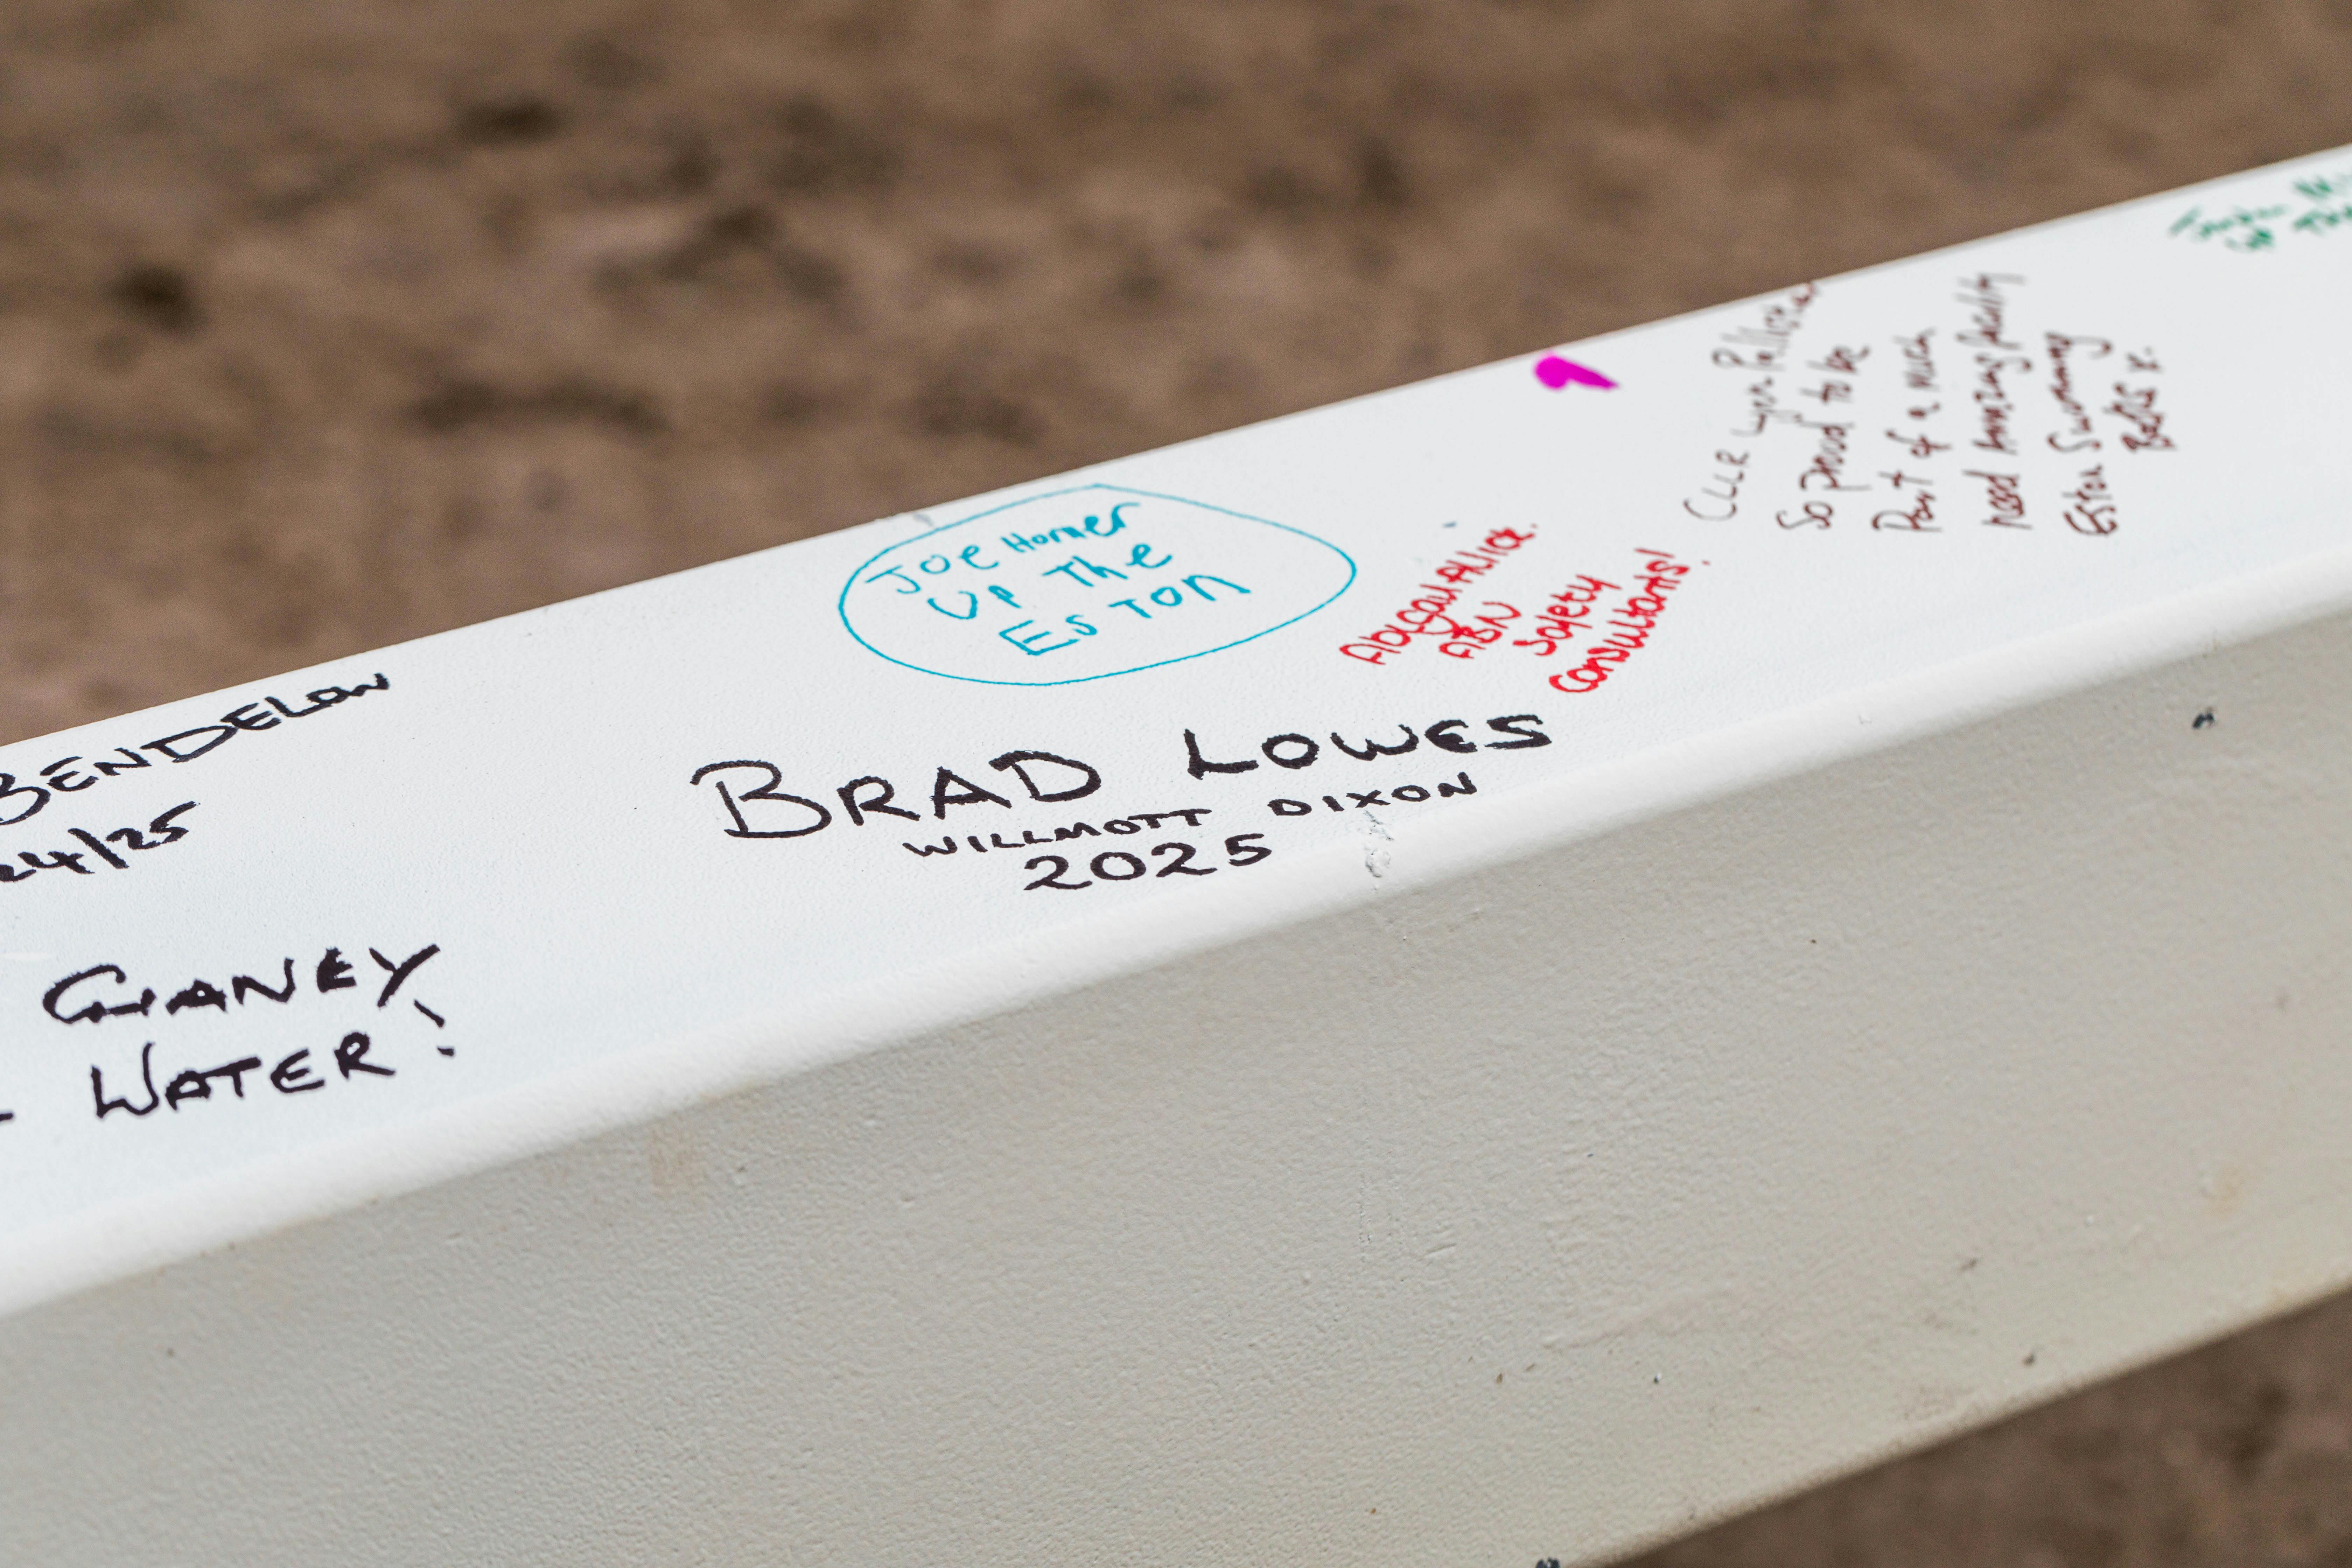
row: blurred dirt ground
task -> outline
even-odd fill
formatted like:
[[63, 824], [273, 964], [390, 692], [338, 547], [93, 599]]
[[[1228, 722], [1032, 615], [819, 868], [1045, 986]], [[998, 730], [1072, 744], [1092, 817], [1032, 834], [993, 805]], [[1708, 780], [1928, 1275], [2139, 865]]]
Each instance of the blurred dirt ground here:
[[2352, 1563], [2352, 1299], [2342, 1299], [2095, 1388], [1944, 1446], [1836, 1483], [1623, 1564], [1622, 1568], [2345, 1568]]
[[[12, 0], [0, 10], [0, 739], [21, 737], [1654, 317], [2352, 141], [2352, 0], [2147, 0], [2132, 5], [1788, 0], [1186, 4], [436, 0]], [[2334, 1306], [1669, 1550], [1664, 1565], [2352, 1563], [2352, 1307]]]

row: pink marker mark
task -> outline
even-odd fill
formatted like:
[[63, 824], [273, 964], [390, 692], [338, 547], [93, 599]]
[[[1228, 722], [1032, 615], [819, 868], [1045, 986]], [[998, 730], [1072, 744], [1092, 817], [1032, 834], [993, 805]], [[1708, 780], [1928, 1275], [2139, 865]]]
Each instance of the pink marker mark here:
[[1605, 390], [1618, 385], [1613, 380], [1599, 372], [1557, 354], [1546, 354], [1534, 364], [1534, 374], [1543, 385], [1557, 392], [1572, 384]]

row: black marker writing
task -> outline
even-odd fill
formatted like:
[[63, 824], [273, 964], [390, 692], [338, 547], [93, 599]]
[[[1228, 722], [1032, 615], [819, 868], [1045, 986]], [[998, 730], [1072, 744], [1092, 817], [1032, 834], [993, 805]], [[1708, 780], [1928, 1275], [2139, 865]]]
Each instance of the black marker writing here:
[[389, 690], [388, 678], [379, 671], [370, 681], [318, 689], [304, 694], [304, 706], [294, 707], [273, 696], [237, 707], [215, 721], [131, 747], [118, 746], [107, 756], [68, 755], [38, 769], [38, 782], [0, 772], [0, 827], [25, 822], [43, 810], [58, 794], [78, 794], [124, 773], [156, 766], [158, 756], [167, 764], [194, 762], [242, 734], [277, 729], [288, 721], [305, 718], [373, 692]]
[[[79, 845], [80, 848], [16, 852], [17, 866], [0, 858], [0, 884], [23, 882], [44, 871], [69, 871], [81, 876], [98, 875], [100, 867], [123, 871], [132, 868], [127, 854], [143, 852], [175, 843], [187, 837], [189, 829], [175, 821], [198, 805], [191, 800], [152, 817], [145, 829], [125, 826], [98, 836], [80, 828], [67, 829], [65, 836]], [[10, 776], [0, 773], [0, 786], [6, 784]]]
[[[694, 771], [688, 781], [694, 786], [710, 785], [730, 825], [721, 830], [737, 838], [797, 838], [818, 833], [835, 821], [834, 810], [818, 797], [785, 790], [782, 770], [771, 761], [747, 758], [707, 763]], [[1003, 784], [1008, 792], [1015, 780], [1030, 801], [1059, 805], [1093, 795], [1104, 784], [1100, 772], [1083, 761], [1043, 751], [1017, 750], [1003, 752], [987, 763], [989, 771], [1011, 775]], [[897, 784], [880, 774], [865, 774], [831, 790], [850, 826], [864, 827], [877, 816], [922, 822], [925, 814], [901, 802]], [[951, 808], [982, 806], [1013, 809], [1011, 796], [945, 764], [936, 766], [928, 792], [915, 799], [928, 804], [930, 819], [944, 820]]]
[[[1400, 738], [1392, 742], [1364, 735], [1360, 748], [1335, 731], [1328, 735], [1332, 747], [1360, 763], [1412, 752], [1425, 741], [1438, 750], [1461, 754], [1479, 751], [1482, 744], [1465, 734], [1468, 721], [1449, 719], [1426, 725], [1417, 731], [1410, 725], [1399, 724]], [[1296, 771], [1312, 766], [1325, 754], [1322, 743], [1305, 734], [1292, 732], [1269, 736], [1258, 744], [1259, 755], [1277, 768]], [[1484, 741], [1485, 750], [1514, 750], [1551, 745], [1551, 738], [1536, 727], [1544, 721], [1535, 713], [1522, 713], [1491, 718], [1485, 721], [1489, 731], [1505, 739]], [[1255, 771], [1262, 764], [1257, 757], [1212, 760], [1196, 732], [1188, 729], [1181, 733], [1188, 772], [1194, 779]]]
[[[64, 975], [43, 993], [42, 1012], [61, 1024], [100, 1023], [120, 1016], [154, 1017], [159, 993], [152, 986], [139, 986], [134, 996], [129, 973], [119, 963], [102, 963]], [[226, 987], [197, 975], [163, 1002], [163, 1015], [167, 1017], [201, 1008], [226, 1014], [247, 1007], [257, 995], [280, 1006], [293, 1002], [300, 984], [293, 958], [279, 959], [272, 984], [249, 973], [232, 974]], [[372, 947], [364, 950], [386, 976], [375, 992], [373, 1005], [381, 1010], [424, 965], [441, 952], [437, 943], [430, 943], [398, 959]], [[307, 971], [312, 991], [322, 996], [341, 990], [365, 990], [341, 947], [328, 947]], [[418, 1001], [413, 1005], [440, 1027], [446, 1020]]]
[[[158, 1089], [154, 1058], [156, 1042], [144, 1042], [140, 1052], [137, 1087], [110, 1092], [104, 1068], [93, 1064], [89, 1070], [95, 1120], [102, 1121], [121, 1111], [135, 1122], [163, 1110], [177, 1115], [191, 1102], [226, 1099], [246, 1100], [248, 1074], [285, 1097], [323, 1089], [332, 1083], [399, 1076], [397, 1068], [372, 1057], [378, 1044], [367, 1032], [349, 1031], [331, 1048], [335, 1079], [326, 1078], [307, 1047], [281, 1056], [265, 1073], [263, 1058], [248, 1055], [212, 1067], [189, 1067], [175, 1072]], [[217, 1094], [224, 1084], [228, 1093]]]

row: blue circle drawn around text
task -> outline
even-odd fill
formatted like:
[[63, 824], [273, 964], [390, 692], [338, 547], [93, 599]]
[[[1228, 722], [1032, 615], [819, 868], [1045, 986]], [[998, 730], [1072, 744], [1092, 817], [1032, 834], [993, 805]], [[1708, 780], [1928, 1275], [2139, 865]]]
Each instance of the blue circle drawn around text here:
[[[919, 673], [972, 683], [1034, 688], [1087, 683], [1201, 658], [1249, 642], [1297, 623], [1328, 606], [1344, 594], [1356, 579], [1357, 565], [1350, 554], [1329, 542], [1297, 527], [1184, 497], [1096, 482], [1024, 497], [944, 524], [877, 551], [849, 574], [837, 601], [837, 615], [851, 637], [877, 658]], [[1051, 681], [1009, 681], [940, 671], [894, 658], [866, 640], [850, 621], [845, 605], [850, 592], [865, 572], [884, 555], [921, 541], [1012, 509], [1086, 490], [1100, 490], [1144, 499], [1165, 500], [1243, 520], [1297, 535], [1333, 552], [1348, 565], [1348, 578], [1327, 598], [1280, 623], [1217, 647], [1149, 664], [1094, 675]]]

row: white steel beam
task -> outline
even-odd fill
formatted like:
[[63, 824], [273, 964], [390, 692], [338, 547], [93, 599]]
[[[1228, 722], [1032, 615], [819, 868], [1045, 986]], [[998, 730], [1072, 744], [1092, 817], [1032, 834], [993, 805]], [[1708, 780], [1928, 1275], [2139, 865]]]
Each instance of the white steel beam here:
[[1654, 325], [0, 751], [0, 1510], [10, 1553], [36, 1563], [1593, 1562], [2301, 1302], [2352, 1280], [2352, 972], [2351, 363], [2333, 339], [2352, 251], [2347, 152]]

